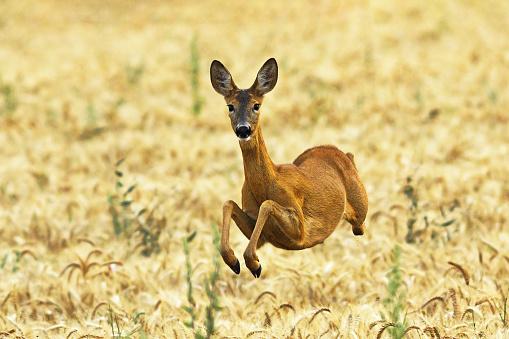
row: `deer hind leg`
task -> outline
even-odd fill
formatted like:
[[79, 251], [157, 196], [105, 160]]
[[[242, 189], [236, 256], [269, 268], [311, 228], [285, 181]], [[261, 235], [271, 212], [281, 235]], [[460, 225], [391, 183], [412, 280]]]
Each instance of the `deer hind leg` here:
[[224, 262], [238, 275], [240, 272], [240, 264], [229, 244], [229, 238], [231, 219], [233, 218], [235, 222], [244, 235], [249, 239], [255, 227], [256, 220], [252, 219], [249, 215], [247, 215], [234, 201], [230, 200], [225, 202], [223, 209], [223, 221], [221, 233], [221, 239], [220, 252]]
[[365, 230], [365, 226], [363, 222], [363, 219], [362, 221], [357, 218], [354, 210], [351, 205], [347, 202], [345, 209], [344, 217], [346, 221], [348, 221], [352, 226], [352, 231], [354, 235], [363, 235]]
[[352, 231], [354, 235], [363, 235], [365, 230], [364, 222], [367, 214], [368, 206], [368, 198], [363, 183], [359, 177], [353, 154], [349, 152], [345, 154], [348, 160], [340, 156], [338, 159], [338, 170], [341, 174], [343, 180], [346, 196], [346, 202], [345, 206], [344, 217], [352, 226]]
[[352, 226], [352, 231], [354, 235], [363, 235], [365, 230], [365, 226], [364, 222], [367, 214], [368, 205], [368, 201], [366, 192], [364, 187], [362, 183], [359, 178], [354, 178], [349, 184], [346, 188], [347, 194], [347, 202], [345, 208], [345, 218]]
[[261, 205], [256, 223], [249, 242], [244, 253], [245, 264], [256, 278], [260, 277], [261, 271], [261, 267], [256, 252], [257, 245], [266, 222], [269, 217], [273, 217], [281, 232], [285, 234], [288, 240], [297, 242], [301, 241], [304, 232], [302, 224], [295, 210], [286, 208], [271, 200], [266, 200]]

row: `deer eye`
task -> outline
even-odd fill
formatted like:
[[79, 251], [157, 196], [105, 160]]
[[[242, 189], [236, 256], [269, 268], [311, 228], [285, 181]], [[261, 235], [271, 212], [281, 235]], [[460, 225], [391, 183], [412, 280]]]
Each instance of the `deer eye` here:
[[255, 111], [258, 111], [260, 107], [260, 104], [256, 103], [256, 105], [255, 103], [253, 107]]
[[230, 104], [228, 105], [227, 106], [230, 113], [234, 112], [234, 106]]

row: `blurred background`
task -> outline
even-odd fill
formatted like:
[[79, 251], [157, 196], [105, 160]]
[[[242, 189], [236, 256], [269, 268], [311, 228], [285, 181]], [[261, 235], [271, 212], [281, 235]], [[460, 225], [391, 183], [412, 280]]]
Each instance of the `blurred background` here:
[[[441, 335], [507, 335], [507, 323], [495, 306], [507, 303], [509, 182], [508, 156], [509, 3], [505, 1], [434, 0], [428, 1], [294, 1], [290, 2], [162, 1], [43, 1], [6, 0], [0, 2], [0, 286], [0, 328], [12, 335], [63, 337], [82, 336], [186, 337], [206, 330], [207, 280], [210, 272], [219, 272], [213, 288], [223, 309], [214, 313], [218, 337], [325, 335], [375, 336], [380, 327], [370, 326], [384, 315], [388, 269], [394, 264], [393, 249], [401, 245], [405, 304], [408, 326], [435, 327]], [[235, 276], [224, 264], [214, 265], [213, 225], [220, 225], [223, 202], [232, 199], [239, 203], [244, 171], [239, 145], [230, 125], [224, 101], [212, 88], [209, 77], [210, 62], [217, 58], [229, 69], [238, 87], [249, 88], [262, 64], [272, 56], [279, 64], [279, 83], [265, 99], [260, 118], [268, 151], [274, 163], [289, 163], [307, 148], [320, 144], [334, 144], [345, 152], [353, 152], [370, 201], [366, 235], [355, 238], [344, 221], [324, 244], [302, 252], [288, 252], [265, 246], [257, 252], [264, 269], [260, 280], [254, 280], [243, 264], [240, 276]], [[191, 317], [182, 307], [190, 304], [186, 276], [194, 280], [196, 329], [185, 326]], [[247, 241], [232, 222], [231, 244], [240, 259]], [[418, 308], [437, 295], [449, 306], [453, 290], [457, 306]], [[187, 256], [181, 239], [196, 232]], [[455, 316], [475, 307], [477, 327], [468, 316]], [[459, 263], [470, 279], [453, 267], [448, 261]], [[194, 269], [186, 270], [186, 257]]]

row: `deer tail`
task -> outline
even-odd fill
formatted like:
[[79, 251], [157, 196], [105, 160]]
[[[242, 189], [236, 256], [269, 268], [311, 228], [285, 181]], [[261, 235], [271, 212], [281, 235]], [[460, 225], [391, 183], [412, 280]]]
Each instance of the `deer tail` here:
[[354, 166], [357, 171], [357, 168], [354, 160], [354, 156], [351, 152], [347, 152], [346, 155], [347, 156]]

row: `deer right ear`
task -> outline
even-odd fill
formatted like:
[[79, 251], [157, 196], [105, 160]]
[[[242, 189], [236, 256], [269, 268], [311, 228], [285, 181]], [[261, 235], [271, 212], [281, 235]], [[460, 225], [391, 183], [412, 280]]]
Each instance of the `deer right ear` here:
[[230, 95], [233, 91], [237, 89], [235, 84], [230, 73], [220, 61], [214, 60], [211, 65], [210, 70], [211, 83], [216, 92], [222, 95], [222, 96], [226, 96]]

